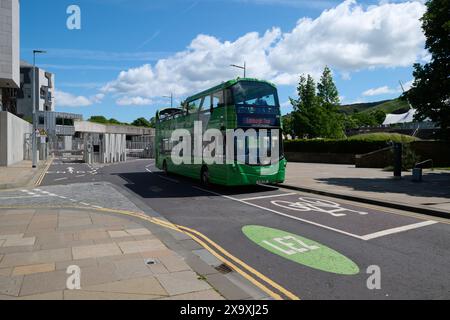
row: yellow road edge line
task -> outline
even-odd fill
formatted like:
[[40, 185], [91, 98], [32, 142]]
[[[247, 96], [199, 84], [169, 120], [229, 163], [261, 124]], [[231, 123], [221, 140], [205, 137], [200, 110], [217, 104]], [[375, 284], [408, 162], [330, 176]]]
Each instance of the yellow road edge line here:
[[283, 300], [283, 298], [278, 294], [274, 292], [261, 283], [232, 263], [220, 255], [212, 249], [204, 242], [189, 232], [184, 231], [180, 229], [178, 225], [175, 225], [169, 222], [163, 221], [159, 219], [147, 216], [142, 213], [122, 210], [110, 209], [102, 208], [104, 209], [95, 209], [98, 211], [108, 212], [112, 212], [124, 215], [131, 216], [145, 220], [150, 222], [179, 232], [187, 235], [196, 241], [208, 251], [221, 261], [229, 266], [249, 281], [276, 300]]
[[288, 297], [293, 300], [300, 300], [300, 298], [280, 285], [259, 272], [238, 258], [234, 256], [228, 252], [226, 250], [204, 235], [197, 231], [186, 227], [177, 225], [180, 229], [184, 229], [197, 235], [203, 238], [223, 254], [248, 270], [270, 285], [278, 290]]
[[[104, 212], [115, 213], [135, 217], [185, 234], [191, 237], [222, 262], [227, 264], [234, 270], [275, 299], [279, 300], [283, 300], [281, 296], [275, 293], [232, 263], [224, 258], [208, 246], [208, 245], [191, 233], [193, 233], [204, 239], [223, 254], [237, 263], [288, 297], [293, 300], [300, 300], [300, 298], [278, 284], [244, 262], [231, 254], [206, 236], [195, 230], [182, 226], [177, 225], [155, 218], [149, 217], [143, 213], [124, 210], [101, 208], [95, 208], [74, 206], [70, 206], [65, 208], [71, 208]], [[52, 207], [56, 209], [61, 207]]]
[[36, 187], [40, 186], [40, 185], [42, 182], [45, 176], [54, 160], [54, 158], [53, 156], [50, 160], [50, 161], [47, 165], [44, 171], [40, 176], [38, 180], [36, 181], [35, 185]]

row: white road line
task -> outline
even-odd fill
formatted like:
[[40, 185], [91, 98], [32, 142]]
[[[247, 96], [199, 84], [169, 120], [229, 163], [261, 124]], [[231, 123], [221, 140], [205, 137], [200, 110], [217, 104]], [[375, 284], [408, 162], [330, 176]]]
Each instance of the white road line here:
[[44, 197], [40, 195], [36, 195], [32, 196], [31, 195], [29, 196], [23, 196], [7, 197], [0, 197], [0, 200], [4, 200], [19, 199], [24, 199], [31, 198]]
[[349, 236], [362, 240], [363, 240], [362, 237], [348, 232], [327, 226], [314, 222], [304, 219], [293, 216], [274, 210], [267, 208], [248, 202], [239, 199], [224, 195], [214, 192], [197, 187], [193, 187], [193, 188], [219, 196], [238, 202], [258, 208], [267, 211], [274, 213], [278, 215], [286, 217], [291, 219], [300, 221], [320, 227], [326, 229], [340, 233]]
[[87, 203], [81, 202], [79, 203], [86, 206], [90, 206], [92, 205]]
[[66, 177], [64, 178], [54, 179], [54, 181], [59, 181], [65, 180], [69, 179]]
[[[156, 174], [158, 177], [164, 180], [165, 180], [175, 183], [179, 184], [180, 182], [177, 180], [173, 179], [157, 174]], [[153, 174], [153, 173], [150, 169], [146, 168], [146, 171]]]
[[175, 183], [179, 184], [180, 182], [177, 180], [173, 179], [157, 174], [158, 177], [165, 180]]
[[242, 199], [239, 200], [245, 201], [249, 201], [261, 199], [265, 199], [279, 197], [289, 196], [293, 195], [297, 195], [297, 193], [283, 193], [285, 194], [275, 195], [263, 196], [250, 198]]
[[361, 237], [363, 240], [370, 240], [388, 235], [404, 232], [410, 230], [421, 228], [427, 226], [433, 225], [438, 223], [437, 221], [433, 221], [429, 220], [431, 221], [426, 221], [401, 227], [389, 229], [374, 233], [366, 235]]
[[392, 234], [414, 229], [438, 223], [439, 222], [433, 221], [427, 221], [392, 229], [390, 229], [363, 236], [356, 235], [339, 229], [334, 228], [314, 222], [308, 220], [293, 216], [274, 210], [235, 198], [211, 191], [200, 188], [194, 186], [193, 188], [212, 194], [231, 200], [249, 205], [260, 209], [274, 213], [278, 215], [282, 216], [307, 223], [313, 225], [349, 236], [362, 240], [366, 241], [377, 238]]
[[101, 209], [105, 209], [104, 208], [100, 206], [92, 205], [93, 208]]

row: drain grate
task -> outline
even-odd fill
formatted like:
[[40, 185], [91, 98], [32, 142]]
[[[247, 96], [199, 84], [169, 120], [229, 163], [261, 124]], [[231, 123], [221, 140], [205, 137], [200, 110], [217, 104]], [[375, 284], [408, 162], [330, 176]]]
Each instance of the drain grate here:
[[145, 262], [146, 265], [154, 265], [159, 263], [160, 262], [156, 259], [146, 259]]
[[228, 274], [232, 272], [233, 270], [225, 264], [222, 264], [214, 268], [218, 271], [223, 274]]

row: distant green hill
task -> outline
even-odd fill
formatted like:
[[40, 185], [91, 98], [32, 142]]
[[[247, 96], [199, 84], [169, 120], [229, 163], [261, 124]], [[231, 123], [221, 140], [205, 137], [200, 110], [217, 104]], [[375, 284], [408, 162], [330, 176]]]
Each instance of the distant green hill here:
[[385, 100], [376, 102], [368, 103], [362, 103], [347, 105], [343, 105], [340, 107], [341, 111], [347, 114], [359, 113], [360, 112], [369, 113], [378, 110], [382, 110], [386, 113], [401, 113], [405, 112], [409, 110], [409, 106], [407, 102], [398, 98], [391, 100]]

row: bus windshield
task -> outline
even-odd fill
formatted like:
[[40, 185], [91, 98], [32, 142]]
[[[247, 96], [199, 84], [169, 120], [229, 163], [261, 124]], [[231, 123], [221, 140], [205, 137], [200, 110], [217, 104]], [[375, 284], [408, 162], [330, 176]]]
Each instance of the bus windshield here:
[[231, 88], [237, 113], [254, 114], [279, 114], [279, 106], [277, 92], [275, 88], [267, 83], [246, 81], [243, 81], [236, 84]]

